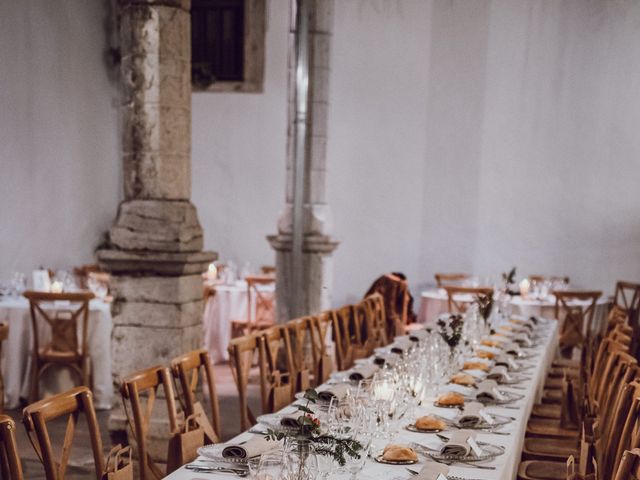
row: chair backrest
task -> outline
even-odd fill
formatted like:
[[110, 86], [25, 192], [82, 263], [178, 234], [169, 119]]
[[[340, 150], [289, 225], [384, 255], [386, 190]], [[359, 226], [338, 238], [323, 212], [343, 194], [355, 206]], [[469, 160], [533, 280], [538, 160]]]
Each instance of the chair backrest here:
[[[217, 396], [212, 363], [207, 349], [201, 349], [192, 351], [176, 358], [171, 361], [171, 370], [176, 383], [179, 389], [178, 399], [185, 414], [185, 418], [195, 414], [199, 416], [197, 421], [202, 427], [209, 443], [220, 443], [220, 434], [221, 429], [218, 396]], [[211, 414], [211, 423], [208, 419], [196, 395], [201, 378], [202, 389], [206, 388]]]
[[[4, 323], [0, 323], [0, 360], [2, 357], [2, 343], [8, 339], [9, 331], [9, 326]], [[4, 377], [0, 368], [0, 412], [4, 412]]]
[[327, 381], [330, 375], [334, 370], [334, 357], [330, 353], [327, 347], [327, 344], [333, 335], [332, 331], [333, 325], [333, 312], [327, 311], [311, 318], [312, 346], [312, 355], [314, 367], [314, 379], [315, 387]]
[[[54, 351], [79, 353], [84, 356], [88, 351], [88, 328], [89, 302], [95, 296], [90, 292], [64, 293], [55, 293], [27, 291], [23, 295], [29, 300], [32, 323], [35, 353], [39, 353], [39, 326], [38, 317], [42, 318], [51, 329], [51, 347]], [[68, 302], [68, 308], [57, 308], [53, 310], [45, 309], [43, 304], [59, 301], [58, 305]], [[78, 329], [79, 325], [83, 336], [78, 341]]]
[[258, 336], [259, 360], [262, 407], [263, 413], [272, 413], [279, 410], [293, 401], [295, 392], [295, 368], [288, 327], [284, 325], [277, 325], [261, 332]]
[[246, 430], [255, 423], [255, 416], [251, 411], [248, 404], [248, 392], [249, 374], [258, 350], [258, 337], [255, 333], [231, 339], [228, 348], [230, 363], [230, 367], [237, 387], [239, 399], [241, 430]]
[[[153, 409], [159, 387], [162, 386], [168, 415], [170, 434], [178, 430], [177, 414], [175, 400], [175, 395], [171, 375], [167, 367], [156, 366], [133, 373], [124, 378], [121, 383], [120, 390], [130, 429], [135, 439], [141, 480], [158, 479], [164, 478], [165, 475], [153, 459], [150, 453], [148, 442], [148, 435], [152, 418]], [[128, 402], [130, 406], [130, 411], [127, 407]]]
[[346, 370], [352, 366], [353, 362], [353, 345], [355, 332], [352, 332], [352, 327], [355, 323], [354, 318], [354, 309], [353, 305], [346, 305], [342, 307], [331, 311], [333, 339], [335, 344], [337, 365], [338, 370]]
[[265, 291], [263, 287], [276, 284], [274, 276], [248, 276], [245, 278], [247, 285], [248, 303], [248, 308], [247, 317], [249, 326], [257, 324], [273, 324], [275, 319], [275, 299], [273, 291]]
[[[66, 392], [55, 395], [27, 406], [23, 412], [23, 421], [29, 437], [38, 456], [43, 464], [47, 480], [63, 480], [69, 462], [71, 449], [78, 418], [82, 412], [86, 418], [92, 448], [96, 479], [100, 480], [105, 469], [100, 431], [92, 400], [92, 394], [87, 387], [76, 387]], [[58, 457], [54, 454], [47, 422], [63, 416], [67, 416], [66, 428], [61, 453]]]
[[541, 283], [546, 281], [555, 282], [559, 282], [563, 283], [567, 285], [570, 283], [570, 276], [553, 276], [539, 275], [535, 274], [533, 275], [529, 275], [528, 278], [530, 282]]
[[8, 480], [23, 480], [23, 472], [18, 450], [15, 432], [16, 426], [13, 420], [8, 415], [0, 415], [0, 478]]
[[[493, 287], [469, 287], [450, 285], [443, 286], [447, 293], [448, 309], [450, 313], [465, 313], [471, 303], [467, 300], [470, 298], [474, 299], [479, 296], [493, 296], [494, 292]], [[465, 297], [461, 298], [462, 294]]]
[[303, 391], [311, 387], [315, 369], [314, 368], [313, 353], [310, 357], [307, 353], [312, 352], [313, 336], [313, 317], [309, 316], [290, 320], [287, 324], [290, 340], [293, 359], [293, 364], [295, 371], [295, 391]]
[[602, 296], [602, 291], [577, 291], [554, 291], [552, 292], [556, 299], [554, 309], [555, 318], [560, 319], [562, 323], [560, 335], [560, 345], [561, 349], [570, 351], [575, 347], [583, 347], [586, 337], [593, 335], [593, 320], [596, 308], [597, 301]]
[[361, 302], [367, 310], [367, 314], [372, 324], [372, 328], [374, 329], [374, 333], [376, 346], [385, 346], [390, 343], [387, 335], [385, 321], [385, 313], [384, 298], [379, 293], [375, 293], [368, 296]]
[[440, 288], [444, 287], [446, 285], [459, 285], [470, 277], [470, 275], [466, 273], [441, 273], [439, 272], [434, 274], [435, 279], [437, 287]]
[[640, 480], [640, 448], [635, 448], [631, 450], [625, 450], [617, 471], [614, 480]]
[[624, 281], [618, 281], [616, 284], [614, 296], [614, 304], [628, 313], [637, 312], [640, 306], [640, 283], [636, 283]]
[[388, 338], [404, 334], [405, 327], [414, 315], [410, 308], [410, 304], [412, 300], [406, 280], [394, 274], [385, 274], [375, 280], [365, 295], [365, 298], [374, 293], [380, 293], [384, 299], [387, 334]]

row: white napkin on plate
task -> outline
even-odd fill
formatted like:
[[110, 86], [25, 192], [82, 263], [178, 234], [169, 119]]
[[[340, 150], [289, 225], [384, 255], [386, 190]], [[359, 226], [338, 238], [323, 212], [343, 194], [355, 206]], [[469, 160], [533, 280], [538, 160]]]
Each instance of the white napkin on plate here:
[[353, 381], [359, 381], [364, 379], [368, 379], [374, 376], [374, 374], [380, 369], [374, 364], [370, 363], [366, 363], [355, 367], [350, 371], [349, 375], [349, 379]]
[[342, 400], [346, 396], [349, 389], [349, 385], [344, 383], [330, 386], [318, 392], [319, 399], [326, 402], [330, 402], [335, 396], [338, 400]]
[[496, 381], [487, 379], [479, 383], [476, 395], [476, 399], [479, 401], [487, 401], [503, 400], [504, 396], [500, 392]]
[[507, 367], [503, 365], [495, 365], [490, 371], [487, 376], [487, 379], [495, 381], [499, 383], [510, 382], [511, 380]]
[[300, 413], [294, 414], [295, 413], [282, 415], [280, 418], [280, 425], [284, 427], [291, 428], [298, 428], [299, 426], [298, 422], [298, 418], [303, 414], [299, 412]]
[[463, 410], [457, 419], [458, 425], [463, 428], [468, 428], [475, 427], [483, 421], [481, 414], [484, 408], [484, 404], [477, 402], [469, 402], [465, 404], [465, 405]]
[[519, 345], [525, 347], [532, 347], [533, 343], [531, 339], [528, 334], [524, 332], [519, 332], [521, 333], [516, 333], [510, 337], [512, 340]]
[[500, 366], [505, 366], [510, 371], [518, 370], [519, 366], [519, 364], [511, 357], [507, 355], [501, 355], [495, 358], [495, 365]]
[[281, 446], [281, 442], [278, 441], [268, 440], [262, 435], [255, 435], [244, 443], [236, 444], [230, 444], [222, 450], [222, 456], [225, 458], [252, 458], [277, 448]]
[[420, 341], [425, 339], [430, 334], [425, 330], [414, 330], [416, 331], [411, 331], [409, 334], [409, 339], [413, 341]]
[[413, 346], [413, 342], [407, 338], [401, 338], [396, 341], [391, 347], [391, 352], [394, 353], [403, 355], [407, 353], [409, 349]]
[[411, 478], [415, 480], [439, 480], [439, 475], [446, 476], [449, 472], [449, 467], [446, 465], [432, 461], [427, 461], [424, 466], [419, 473]]
[[475, 438], [475, 433], [467, 430], [458, 430], [453, 432], [452, 433], [448, 441], [441, 449], [441, 454], [444, 455], [461, 456], [461, 457], [469, 455], [471, 448], [468, 442], [468, 438]]

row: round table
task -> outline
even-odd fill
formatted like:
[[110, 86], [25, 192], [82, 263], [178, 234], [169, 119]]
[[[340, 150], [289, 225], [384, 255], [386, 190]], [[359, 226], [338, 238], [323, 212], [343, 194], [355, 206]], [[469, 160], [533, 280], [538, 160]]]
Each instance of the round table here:
[[[218, 363], [229, 361], [227, 348], [231, 337], [231, 320], [246, 320], [248, 313], [248, 296], [247, 283], [243, 280], [228, 284], [207, 285], [215, 290], [215, 294], [209, 296], [204, 307], [203, 324], [204, 347], [208, 350], [213, 362]], [[275, 292], [274, 284], [258, 286], [261, 291], [270, 292]]]

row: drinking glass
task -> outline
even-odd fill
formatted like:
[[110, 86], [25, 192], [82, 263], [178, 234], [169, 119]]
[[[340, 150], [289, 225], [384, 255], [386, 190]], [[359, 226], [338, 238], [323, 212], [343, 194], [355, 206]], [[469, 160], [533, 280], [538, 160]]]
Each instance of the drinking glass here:
[[346, 463], [345, 466], [346, 470], [351, 474], [351, 480], [356, 480], [358, 474], [363, 468], [369, 453], [372, 439], [372, 435], [370, 431], [357, 431], [355, 435], [351, 438], [360, 442], [363, 448], [359, 452], [359, 457], [355, 458], [348, 455], [345, 456]]
[[18, 272], [14, 272], [12, 278], [11, 282], [12, 292], [15, 296], [21, 296], [26, 289], [26, 278], [24, 273]]
[[282, 452], [272, 453], [265, 453], [261, 455], [256, 475], [256, 480], [278, 480], [282, 478], [283, 469], [284, 465]]

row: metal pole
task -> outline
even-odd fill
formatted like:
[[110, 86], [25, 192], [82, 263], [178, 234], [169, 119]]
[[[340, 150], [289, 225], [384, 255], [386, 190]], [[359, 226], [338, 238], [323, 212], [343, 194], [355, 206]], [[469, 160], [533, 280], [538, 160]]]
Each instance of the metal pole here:
[[296, 21], [295, 44], [296, 63], [295, 86], [295, 102], [296, 106], [294, 123], [295, 147], [293, 170], [292, 241], [291, 274], [291, 283], [289, 304], [290, 314], [293, 318], [303, 315], [304, 302], [303, 273], [304, 264], [303, 253], [304, 231], [304, 207], [307, 134], [308, 96], [309, 68], [309, 24], [310, 0], [296, 0], [293, 4], [296, 8]]

